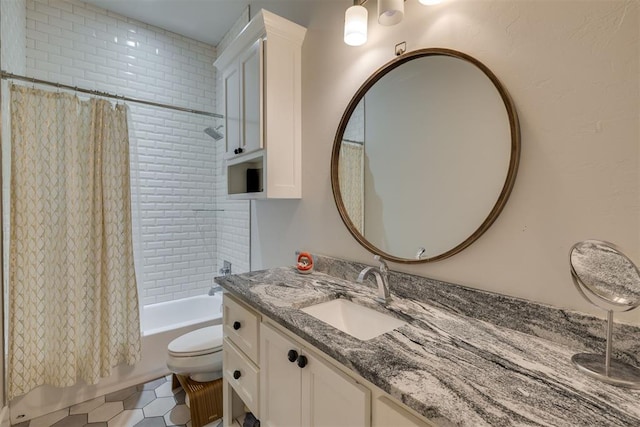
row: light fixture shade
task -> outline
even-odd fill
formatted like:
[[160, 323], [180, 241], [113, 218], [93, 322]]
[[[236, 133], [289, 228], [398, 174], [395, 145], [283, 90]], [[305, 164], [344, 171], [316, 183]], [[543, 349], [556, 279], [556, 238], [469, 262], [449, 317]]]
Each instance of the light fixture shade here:
[[441, 3], [442, 3], [443, 0], [419, 0], [419, 4], [420, 3], [423, 5], [435, 5]]
[[344, 41], [347, 45], [354, 46], [360, 46], [367, 42], [367, 29], [368, 13], [366, 8], [360, 5], [355, 5], [348, 8], [345, 13], [344, 37]]
[[404, 13], [404, 0], [378, 0], [378, 20], [379, 24], [389, 26], [394, 25], [398, 23], [403, 19]]

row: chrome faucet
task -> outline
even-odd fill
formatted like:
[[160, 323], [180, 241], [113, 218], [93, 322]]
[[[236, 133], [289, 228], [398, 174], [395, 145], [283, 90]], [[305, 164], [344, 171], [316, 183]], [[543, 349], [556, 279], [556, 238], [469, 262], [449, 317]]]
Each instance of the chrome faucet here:
[[389, 303], [391, 299], [389, 287], [389, 272], [388, 267], [384, 260], [378, 255], [374, 255], [374, 259], [380, 263], [380, 267], [365, 267], [359, 274], [357, 281], [361, 283], [370, 275], [374, 275], [378, 286], [378, 295], [375, 300], [384, 303]]
[[214, 284], [210, 289], [208, 293], [209, 296], [212, 296], [219, 292], [222, 292], [223, 290], [223, 289], [220, 285]]

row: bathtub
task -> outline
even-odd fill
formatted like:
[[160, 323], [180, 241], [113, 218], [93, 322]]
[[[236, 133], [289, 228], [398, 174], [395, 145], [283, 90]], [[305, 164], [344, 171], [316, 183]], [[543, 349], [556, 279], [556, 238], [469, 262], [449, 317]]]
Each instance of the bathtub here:
[[221, 323], [222, 313], [221, 309], [222, 303], [222, 294], [219, 292], [212, 296], [206, 295], [197, 296], [149, 305], [143, 307], [141, 319], [143, 335], [145, 337], [151, 336], [185, 328], [191, 330], [202, 327]]
[[102, 379], [95, 385], [78, 384], [70, 387], [58, 388], [44, 385], [11, 401], [9, 405], [12, 424], [24, 421], [116, 391], [151, 380], [170, 373], [166, 365], [167, 347], [170, 341], [190, 331], [204, 327], [222, 323], [222, 293], [219, 292], [212, 296], [206, 295], [192, 297], [144, 306], [141, 311], [142, 339], [142, 360], [134, 366], [118, 366], [112, 370], [112, 375]]

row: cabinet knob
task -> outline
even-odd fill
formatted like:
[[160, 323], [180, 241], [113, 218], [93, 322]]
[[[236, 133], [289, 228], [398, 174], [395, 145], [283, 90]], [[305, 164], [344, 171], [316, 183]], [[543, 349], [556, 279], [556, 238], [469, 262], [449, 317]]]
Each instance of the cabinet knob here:
[[294, 362], [298, 359], [298, 352], [295, 350], [291, 349], [290, 351], [289, 349], [287, 356], [289, 361], [293, 363]]
[[297, 360], [298, 367], [303, 368], [307, 365], [308, 361], [307, 357], [303, 355], [300, 355]]
[[233, 373], [233, 378], [237, 380], [241, 377], [241, 372], [239, 370], [235, 370]]
[[239, 330], [241, 327], [241, 323], [238, 321], [234, 321], [232, 326], [234, 330]]

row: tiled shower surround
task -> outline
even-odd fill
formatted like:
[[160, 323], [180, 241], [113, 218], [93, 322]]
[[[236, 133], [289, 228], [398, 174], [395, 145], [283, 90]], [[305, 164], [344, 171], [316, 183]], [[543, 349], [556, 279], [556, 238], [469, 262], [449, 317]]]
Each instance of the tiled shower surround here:
[[[134, 241], [141, 303], [144, 305], [206, 293], [222, 263], [217, 254], [216, 222], [231, 226], [224, 228], [224, 257], [234, 264], [234, 271], [242, 271], [246, 249], [235, 247], [239, 242], [248, 241], [248, 221], [237, 221], [238, 213], [234, 206], [216, 206], [216, 181], [225, 181], [215, 152], [225, 141], [215, 141], [203, 132], [206, 127], [220, 125], [222, 121], [216, 118], [129, 103]], [[124, 17], [76, 0], [27, 0], [26, 43], [27, 75], [42, 79], [195, 109], [216, 112], [215, 47]], [[232, 216], [227, 222], [225, 215]]]

